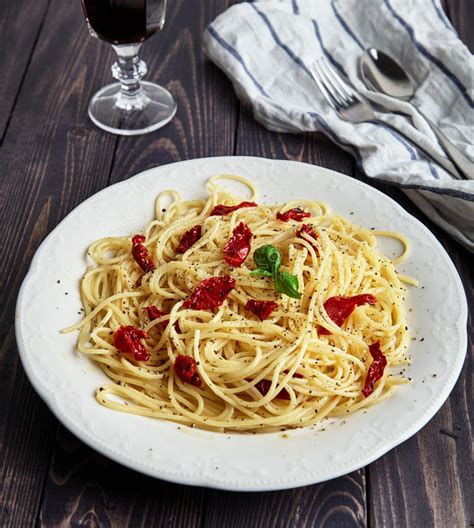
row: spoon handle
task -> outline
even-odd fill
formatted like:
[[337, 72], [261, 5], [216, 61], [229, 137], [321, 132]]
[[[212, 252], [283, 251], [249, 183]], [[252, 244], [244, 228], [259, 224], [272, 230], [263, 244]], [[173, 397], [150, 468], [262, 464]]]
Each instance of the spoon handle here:
[[448, 159], [438, 155], [438, 159], [432, 154], [431, 154], [425, 146], [420, 142], [416, 141], [412, 138], [405, 134], [403, 131], [387, 122], [384, 120], [378, 118], [373, 120], [382, 123], [386, 126], [392, 129], [402, 136], [407, 140], [414, 146], [419, 150], [424, 153], [427, 157], [435, 163], [439, 165], [454, 178], [460, 180], [464, 179], [463, 173], [459, 171], [455, 164], [450, 161], [450, 158]]
[[474, 179], [474, 165], [447, 137], [438, 126], [433, 123], [428, 117], [417, 108], [418, 112], [423, 116], [435, 134], [441, 146], [453, 164], [466, 179]]

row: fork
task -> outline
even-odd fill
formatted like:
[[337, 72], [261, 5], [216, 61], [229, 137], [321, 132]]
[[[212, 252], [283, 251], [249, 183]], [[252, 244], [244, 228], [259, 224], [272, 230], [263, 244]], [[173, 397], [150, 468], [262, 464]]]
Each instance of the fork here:
[[353, 123], [374, 122], [378, 122], [389, 128], [393, 129], [396, 133], [402, 136], [408, 141], [413, 144], [434, 162], [442, 165], [444, 169], [457, 179], [463, 179], [452, 163], [447, 159], [441, 157], [436, 158], [420, 143], [407, 136], [401, 131], [385, 121], [376, 117], [371, 104], [360, 96], [352, 87], [348, 85], [323, 56], [312, 64], [310, 69], [312, 76], [327, 102], [337, 113], [344, 120]]

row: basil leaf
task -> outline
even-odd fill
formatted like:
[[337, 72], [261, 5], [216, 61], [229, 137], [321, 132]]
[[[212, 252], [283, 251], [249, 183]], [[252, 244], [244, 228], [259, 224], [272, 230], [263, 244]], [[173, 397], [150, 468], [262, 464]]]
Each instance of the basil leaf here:
[[283, 293], [292, 298], [300, 299], [301, 295], [298, 290], [299, 284], [297, 276], [291, 274], [285, 271], [277, 272], [274, 279], [275, 291], [279, 293]]
[[274, 283], [275, 291], [279, 293], [283, 293], [293, 298], [299, 299], [301, 295], [298, 290], [299, 286], [298, 278], [296, 276], [284, 271], [280, 272], [278, 270], [281, 264], [282, 258], [280, 250], [274, 246], [270, 245], [265, 245], [254, 251], [253, 258], [257, 269], [252, 271], [250, 275], [255, 275], [267, 277], [269, 276], [273, 277]]
[[266, 271], [275, 276], [281, 264], [282, 257], [279, 249], [274, 246], [270, 245], [264, 245], [256, 250], [253, 255], [253, 259], [257, 268]]
[[256, 269], [251, 272], [250, 275], [257, 275], [267, 277], [271, 277], [273, 276], [272, 273], [263, 269]]

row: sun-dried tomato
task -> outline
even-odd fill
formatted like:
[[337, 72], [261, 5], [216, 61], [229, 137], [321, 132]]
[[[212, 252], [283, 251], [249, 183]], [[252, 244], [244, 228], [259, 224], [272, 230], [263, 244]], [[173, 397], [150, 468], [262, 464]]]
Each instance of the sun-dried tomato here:
[[[295, 378], [303, 379], [303, 375], [302, 375], [299, 373], [295, 372], [293, 375], [294, 379]], [[288, 374], [288, 371], [284, 371], [285, 374]]]
[[150, 357], [150, 356], [141, 340], [149, 338], [148, 337], [147, 333], [133, 326], [122, 326], [115, 332], [114, 339], [114, 345], [121, 353], [130, 354], [138, 361], [147, 361]]
[[142, 235], [135, 235], [132, 239], [132, 255], [137, 263], [144, 272], [147, 273], [152, 271], [155, 269], [155, 265], [153, 261], [149, 255], [147, 248], [143, 244], [146, 238]]
[[175, 252], [181, 254], [186, 251], [192, 246], [201, 238], [202, 234], [202, 229], [201, 225], [197, 225], [192, 228], [184, 233], [180, 240], [180, 242]]
[[302, 235], [303, 233], [307, 235], [309, 237], [315, 240], [319, 237], [318, 233], [315, 232], [311, 226], [311, 225], [307, 224], [303, 224], [300, 229], [299, 228], [296, 232], [296, 236], [299, 238], [305, 239], [312, 246], [315, 251], [316, 255], [320, 255], [317, 247], [313, 242], [309, 241], [308, 241], [307, 237], [303, 237]]
[[[267, 394], [271, 386], [271, 381], [266, 379], [261, 379], [255, 386], [260, 393], [264, 396]], [[290, 400], [291, 398], [287, 390], [283, 388], [276, 397], [277, 399]], [[303, 377], [300, 373], [295, 373], [292, 377], [302, 379]], [[284, 373], [288, 374], [288, 371], [284, 371]]]
[[[271, 386], [272, 381], [265, 379], [261, 379], [255, 386], [260, 393], [264, 396], [267, 394]], [[276, 396], [277, 399], [288, 400], [290, 400], [290, 396], [288, 392], [284, 387]]]
[[235, 286], [236, 280], [229, 276], [218, 276], [205, 279], [199, 283], [189, 298], [184, 302], [183, 307], [198, 310], [210, 310], [221, 305]]
[[[146, 307], [146, 308], [150, 321], [151, 321], [169, 314], [160, 310], [155, 306], [152, 306], [154, 305]], [[177, 333], [181, 333], [181, 330], [179, 324], [179, 320], [175, 320], [174, 327]], [[167, 327], [169, 321], [164, 321], [160, 324], [164, 327]]]
[[278, 308], [278, 303], [271, 301], [262, 301], [251, 299], [246, 302], [246, 309], [258, 316], [262, 321], [268, 318], [271, 314], [274, 309]]
[[184, 355], [178, 355], [175, 361], [174, 366], [174, 371], [176, 374], [183, 382], [188, 383], [197, 387], [201, 387], [202, 381], [197, 371], [197, 367], [196, 362], [192, 357]]
[[160, 310], [156, 307], [157, 306], [152, 305], [146, 307], [147, 313], [150, 320], [151, 321], [162, 317], [169, 314]]
[[[345, 320], [350, 316], [357, 306], [360, 306], [365, 304], [376, 305], [376, 297], [371, 294], [362, 294], [351, 297], [335, 296], [330, 298], [324, 303], [324, 307], [329, 317], [334, 323], [340, 327], [344, 324]], [[319, 325], [319, 333], [325, 335], [331, 335], [330, 331]]]
[[276, 219], [286, 222], [290, 220], [294, 220], [299, 222], [306, 218], [311, 217], [311, 213], [306, 212], [302, 209], [298, 207], [297, 208], [293, 208], [289, 210], [282, 213], [277, 211]]
[[135, 245], [142, 244], [144, 241], [145, 243], [146, 238], [144, 235], [140, 235], [138, 234], [132, 237], [132, 244]]
[[368, 397], [374, 390], [374, 386], [375, 382], [382, 378], [385, 368], [387, 364], [387, 360], [381, 349], [380, 341], [377, 341], [369, 346], [369, 350], [372, 357], [373, 361], [369, 368], [366, 379], [364, 388], [362, 392], [365, 397]]
[[216, 205], [210, 212], [210, 216], [226, 216], [231, 213], [241, 208], [252, 207], [257, 207], [257, 203], [254, 202], [244, 201], [239, 204], [232, 206], [228, 206], [220, 204]]
[[249, 254], [251, 249], [251, 243], [253, 235], [249, 227], [244, 222], [240, 222], [234, 229], [232, 235], [223, 250], [224, 255], [224, 259], [231, 267], [239, 267], [245, 260]]

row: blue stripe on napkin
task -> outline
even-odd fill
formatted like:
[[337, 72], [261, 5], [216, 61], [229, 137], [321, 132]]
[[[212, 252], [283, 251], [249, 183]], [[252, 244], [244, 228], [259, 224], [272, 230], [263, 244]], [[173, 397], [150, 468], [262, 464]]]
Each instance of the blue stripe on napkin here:
[[319, 26], [316, 21], [317, 20], [312, 19], [312, 21], [316, 36], [319, 42], [321, 49], [326, 57], [331, 63], [341, 74], [346, 75], [344, 69], [341, 64], [337, 61], [327, 49], [324, 44], [320, 33]]
[[331, 6], [334, 13], [337, 19], [341, 25], [347, 33], [356, 43], [362, 50], [365, 50], [365, 47], [355, 34], [348, 24], [342, 16], [337, 9], [335, 5], [334, 0], [331, 0]]
[[246, 73], [252, 81], [256, 87], [264, 96], [268, 96], [261, 84], [258, 82], [250, 71], [240, 55], [234, 48], [225, 41], [211, 25], [207, 26], [207, 30], [216, 41], [230, 53], [231, 53], [241, 65]]
[[438, 5], [437, 0], [431, 0], [433, 6], [436, 13], [438, 17], [446, 28], [451, 31], [457, 34], [456, 32], [447, 18], [442, 8]]
[[[311, 75], [311, 62], [322, 54], [343, 77], [351, 79], [356, 74], [355, 65], [366, 43], [384, 49], [397, 58], [402, 50], [423, 61], [420, 71], [422, 87], [419, 94], [427, 114], [436, 123], [442, 118], [445, 132], [470, 156], [473, 151], [466, 138], [469, 128], [469, 111], [473, 106], [470, 80], [467, 71], [473, 59], [442, 12], [439, 0], [418, 0], [410, 2], [399, 0], [364, 0], [361, 7], [360, 0], [258, 0], [234, 5], [212, 23], [205, 35], [204, 44], [207, 53], [233, 81], [239, 95], [252, 103], [255, 117], [266, 127], [283, 132], [318, 131], [325, 133], [332, 141], [353, 154], [358, 167], [374, 181], [391, 184], [401, 188], [425, 191], [423, 201], [412, 199], [435, 222], [470, 249], [474, 251], [474, 181], [450, 179], [447, 174], [396, 131], [381, 123], [365, 123], [353, 126], [343, 122], [325, 102]], [[403, 134], [411, 134], [412, 123], [397, 117], [394, 122]], [[440, 152], [433, 137], [426, 137], [426, 143], [430, 150]], [[367, 24], [367, 11], [378, 14], [377, 24]], [[265, 60], [271, 55], [274, 60]]]
[[292, 50], [284, 43], [280, 39], [278, 35], [270, 21], [266, 15], [262, 12], [252, 3], [251, 6], [261, 18], [269, 30], [275, 42], [280, 48], [284, 50], [289, 57], [312, 78], [312, 75], [310, 71], [298, 56], [296, 56]]
[[[288, 56], [313, 79], [313, 76], [310, 71], [300, 58], [281, 40], [277, 32], [265, 13], [259, 10], [253, 2], [251, 6], [257, 13], [263, 21], [269, 30], [273, 39], [278, 46], [285, 51]], [[438, 179], [439, 177], [433, 167], [429, 165], [429, 162], [420, 158], [416, 150], [394, 130], [387, 126], [381, 123], [370, 121], [366, 121], [376, 127], [380, 127], [387, 131], [391, 135], [408, 151], [412, 160], [417, 161], [425, 161], [428, 165], [431, 175]], [[319, 40], [323, 51], [328, 58], [333, 64], [337, 62], [324, 47], [320, 38], [319, 30], [316, 23], [315, 29], [317, 37], [319, 33]], [[340, 71], [347, 76], [342, 66], [338, 64]], [[355, 36], [351, 35], [353, 38], [357, 38]]]
[[474, 102], [469, 95], [466, 88], [456, 75], [453, 74], [444, 64], [444, 63], [434, 56], [417, 40], [413, 29], [394, 9], [388, 0], [383, 0], [385, 5], [394, 17], [407, 32], [416, 48], [429, 60], [439, 68], [445, 75], [449, 79], [456, 85], [471, 108], [474, 108]]

